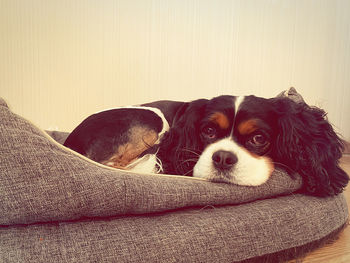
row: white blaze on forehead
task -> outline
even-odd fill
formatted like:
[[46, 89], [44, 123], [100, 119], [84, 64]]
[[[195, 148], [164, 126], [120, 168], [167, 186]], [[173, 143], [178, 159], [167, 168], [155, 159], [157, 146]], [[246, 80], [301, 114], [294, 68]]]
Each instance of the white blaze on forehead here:
[[235, 114], [237, 114], [241, 105], [245, 98], [245, 96], [238, 96], [237, 98], [236, 96], [235, 105]]
[[239, 96], [235, 97], [234, 105], [235, 111], [233, 122], [232, 128], [230, 136], [231, 137], [233, 136], [235, 127], [236, 117], [237, 114], [239, 110], [241, 105], [245, 98], [245, 96]]

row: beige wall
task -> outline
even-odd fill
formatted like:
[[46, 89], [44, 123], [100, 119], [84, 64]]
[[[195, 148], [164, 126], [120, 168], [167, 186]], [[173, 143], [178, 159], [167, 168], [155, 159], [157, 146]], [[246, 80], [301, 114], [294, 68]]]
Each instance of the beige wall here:
[[350, 2], [346, 0], [186, 0], [41, 0], [0, 0], [0, 95], [6, 99], [14, 111], [28, 118], [42, 128], [57, 128], [61, 130], [70, 130], [89, 114], [102, 109], [163, 99], [186, 100], [223, 94], [243, 95], [248, 94], [270, 97], [291, 86], [303, 94], [308, 103], [323, 107], [329, 112], [329, 118], [346, 138], [350, 139]]

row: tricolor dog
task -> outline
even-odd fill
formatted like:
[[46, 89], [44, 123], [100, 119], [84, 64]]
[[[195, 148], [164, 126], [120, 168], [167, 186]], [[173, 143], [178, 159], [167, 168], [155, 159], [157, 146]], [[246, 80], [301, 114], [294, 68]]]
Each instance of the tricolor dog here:
[[267, 181], [276, 166], [284, 168], [290, 173], [300, 173], [304, 182], [302, 191], [307, 194], [322, 196], [330, 196], [340, 193], [347, 184], [350, 177], [338, 166], [342, 154], [343, 144], [325, 117], [325, 112], [318, 108], [309, 106], [303, 102], [298, 103], [286, 97], [278, 97], [269, 99], [252, 96], [230, 96], [226, 95], [208, 99], [200, 99], [190, 102], [160, 101], [146, 104], [136, 107], [126, 107], [108, 110], [91, 115], [75, 128], [63, 144], [95, 161], [112, 167], [147, 172], [152, 172], [199, 177], [212, 181], [254, 186], [261, 185]]

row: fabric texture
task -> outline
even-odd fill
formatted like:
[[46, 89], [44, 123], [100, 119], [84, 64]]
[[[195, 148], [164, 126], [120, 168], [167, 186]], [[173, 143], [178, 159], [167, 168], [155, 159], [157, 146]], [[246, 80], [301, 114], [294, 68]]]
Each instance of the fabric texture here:
[[[293, 178], [278, 169], [266, 183], [258, 187], [249, 187], [209, 182], [189, 177], [133, 173], [105, 167], [69, 150], [53, 140], [50, 136], [10, 110], [4, 100], [0, 100], [0, 262], [233, 262], [257, 257], [302, 246], [330, 235], [346, 223], [348, 215], [346, 202], [342, 194], [332, 198], [319, 198], [295, 194], [301, 185], [300, 176]], [[52, 137], [62, 143], [67, 133], [49, 132]]]
[[71, 222], [62, 222], [54, 224], [38, 224], [27, 226], [14, 226], [6, 228], [0, 228], [0, 257], [3, 262], [178, 262], [233, 262], [282, 250], [308, 243], [326, 236], [346, 222], [346, 204], [342, 195], [332, 198], [322, 199], [298, 195], [291, 195], [274, 199], [268, 199], [235, 206], [196, 208], [149, 215], [129, 216], [124, 216], [106, 219]]

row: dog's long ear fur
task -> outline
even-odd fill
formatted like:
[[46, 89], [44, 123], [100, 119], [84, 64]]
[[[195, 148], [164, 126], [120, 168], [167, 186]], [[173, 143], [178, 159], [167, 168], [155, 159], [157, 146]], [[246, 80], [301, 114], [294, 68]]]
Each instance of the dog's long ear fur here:
[[170, 125], [170, 131], [165, 134], [163, 140], [162, 140], [160, 149], [158, 153], [163, 163], [163, 168], [165, 173], [169, 173], [185, 175], [190, 175], [197, 157], [198, 159], [197, 151], [201, 151], [201, 144], [199, 136], [198, 123], [204, 114], [205, 105], [209, 101], [205, 99], [201, 99], [188, 103], [186, 103], [179, 108], [173, 119], [173, 121]]
[[318, 196], [331, 196], [340, 193], [348, 183], [349, 177], [339, 166], [339, 159], [341, 158], [344, 147], [342, 140], [336, 134], [326, 118], [326, 113], [322, 110], [315, 107], [311, 107], [304, 103], [297, 103], [287, 98], [274, 98], [279, 133], [273, 150], [278, 162], [280, 162], [291, 168], [295, 168], [296, 170], [303, 178], [304, 185], [302, 191], [305, 193]]

